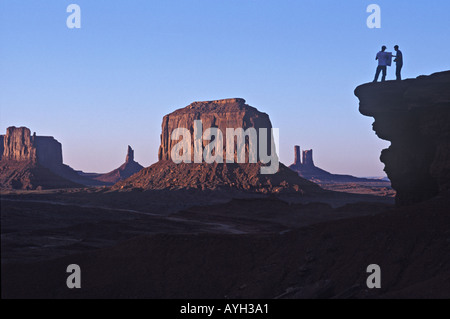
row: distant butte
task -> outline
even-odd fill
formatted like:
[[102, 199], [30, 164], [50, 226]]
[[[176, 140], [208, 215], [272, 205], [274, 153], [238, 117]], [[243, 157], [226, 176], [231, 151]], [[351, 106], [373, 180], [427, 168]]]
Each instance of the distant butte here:
[[61, 188], [80, 187], [81, 185], [65, 178], [54, 171], [60, 164], [62, 167], [62, 159], [61, 144], [51, 137], [46, 137], [31, 135], [30, 130], [25, 127], [8, 127], [5, 135], [0, 135], [0, 188], [7, 189], [38, 189]]
[[[163, 117], [162, 124], [161, 142], [158, 154], [158, 160], [171, 160], [171, 149], [179, 142], [176, 140], [172, 140], [170, 135], [175, 128], [185, 128], [192, 132], [194, 131], [194, 120], [202, 120], [203, 131], [211, 127], [215, 127], [222, 131], [224, 142], [226, 139], [226, 128], [241, 128], [245, 129], [252, 127], [256, 129], [263, 128], [271, 129], [272, 125], [267, 114], [259, 111], [255, 108], [246, 104], [246, 100], [239, 98], [232, 98], [230, 99], [198, 102], [194, 102], [186, 107], [177, 110]], [[203, 148], [210, 142], [203, 140]], [[191, 147], [191, 153], [194, 154], [194, 146], [192, 142]], [[248, 152], [248, 142], [246, 149]]]
[[318, 167], [314, 165], [313, 154], [313, 150], [305, 150], [301, 153], [302, 155], [300, 157], [300, 146], [294, 146], [295, 161], [289, 168], [298, 173], [302, 177], [313, 182], [318, 183], [347, 183], [370, 182], [379, 182], [379, 180], [355, 177], [350, 175], [333, 174]]
[[[319, 186], [302, 178], [281, 163], [278, 172], [274, 174], [260, 174], [261, 162], [240, 164], [236, 163], [185, 163], [175, 164], [171, 159], [171, 149], [178, 142], [171, 139], [171, 132], [177, 128], [185, 128], [193, 132], [194, 120], [201, 120], [204, 130], [211, 127], [218, 127], [222, 132], [226, 132], [226, 128], [241, 128], [245, 129], [252, 127], [256, 129], [263, 128], [271, 129], [272, 125], [268, 115], [259, 111], [255, 108], [247, 105], [244, 99], [235, 98], [229, 99], [199, 102], [195, 102], [183, 108], [164, 116], [162, 123], [161, 143], [158, 155], [159, 161], [129, 178], [114, 185], [113, 189], [117, 190], [150, 189], [163, 189], [240, 190], [264, 193], [293, 192], [302, 194], [324, 192]], [[248, 154], [248, 142], [246, 142], [245, 148]], [[191, 149], [195, 148], [192, 141]], [[205, 147], [205, 140], [201, 148]]]
[[88, 186], [94, 186], [111, 185], [120, 180], [129, 177], [143, 168], [140, 164], [134, 161], [134, 152], [129, 145], [125, 163], [115, 170], [107, 174], [85, 173], [81, 171], [76, 171], [69, 166], [63, 163], [62, 150], [62, 145], [54, 137], [48, 136], [37, 136], [35, 132], [32, 136], [29, 128], [23, 127], [12, 127], [7, 128], [6, 135], [0, 135], [0, 188], [9, 189], [64, 188]]

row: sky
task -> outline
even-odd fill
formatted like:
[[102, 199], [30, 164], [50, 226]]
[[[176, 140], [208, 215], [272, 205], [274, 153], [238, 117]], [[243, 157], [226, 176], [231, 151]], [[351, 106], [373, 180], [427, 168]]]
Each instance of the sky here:
[[[163, 116], [193, 102], [237, 97], [244, 98], [248, 104], [269, 115], [273, 126], [280, 129], [280, 160], [288, 165], [294, 161], [293, 145], [300, 145], [302, 149], [313, 149], [316, 165], [331, 172], [359, 176], [384, 176], [383, 165], [379, 160], [381, 150], [389, 146], [389, 142], [380, 140], [372, 130], [372, 118], [362, 116], [358, 111], [358, 99], [352, 94], [356, 87], [373, 79], [376, 67], [375, 55], [384, 44], [390, 52], [397, 43], [404, 54], [403, 78], [410, 78], [450, 69], [450, 43], [448, 36], [450, 29], [450, 0], [370, 0], [304, 0], [131, 0], [123, 1], [109, 0], [48, 0], [44, 1], [0, 0], [0, 133], [4, 134], [8, 126], [26, 126], [39, 135], [53, 135], [63, 146], [63, 161], [75, 169], [90, 172], [109, 172], [124, 162], [128, 144], [135, 148], [135, 159], [146, 167], [156, 162]], [[73, 2], [81, 7], [81, 29], [68, 29], [66, 7]], [[373, 3], [381, 7], [381, 29], [367, 28], [367, 6]], [[388, 79], [395, 79], [395, 67], [388, 68]]]

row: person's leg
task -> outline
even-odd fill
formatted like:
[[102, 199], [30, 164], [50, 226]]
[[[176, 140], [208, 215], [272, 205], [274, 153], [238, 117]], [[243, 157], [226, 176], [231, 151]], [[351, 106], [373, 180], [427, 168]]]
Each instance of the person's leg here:
[[400, 82], [401, 78], [401, 73], [402, 65], [397, 65], [396, 68], [396, 76], [397, 80], [399, 80]]
[[373, 82], [377, 82], [378, 80], [379, 75], [381, 71], [381, 67], [379, 65], [376, 70], [376, 72], [375, 77]]
[[386, 78], [387, 71], [387, 67], [386, 66], [382, 66], [382, 80], [380, 81], [384, 82]]

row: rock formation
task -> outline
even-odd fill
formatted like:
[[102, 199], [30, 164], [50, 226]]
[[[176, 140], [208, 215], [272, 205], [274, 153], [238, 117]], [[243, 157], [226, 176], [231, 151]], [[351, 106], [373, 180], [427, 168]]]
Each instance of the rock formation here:
[[304, 150], [302, 153], [302, 161], [303, 165], [311, 167], [314, 167], [313, 155], [313, 151], [312, 149], [310, 150]]
[[27, 190], [36, 189], [44, 189], [65, 188], [82, 187], [82, 185], [61, 177], [39, 163], [28, 160], [17, 161], [13, 160], [0, 160], [0, 189], [23, 189]]
[[125, 161], [125, 163], [130, 163], [134, 162], [134, 150], [131, 148], [132, 147], [128, 145], [127, 153]]
[[120, 167], [108, 173], [104, 174], [100, 174], [97, 176], [93, 177], [93, 179], [110, 184], [113, 184], [119, 181], [127, 178], [140, 171], [144, 167], [138, 163], [134, 159], [134, 151], [129, 145], [125, 161]]
[[2, 159], [4, 150], [4, 135], [0, 135], [0, 160]]
[[[264, 175], [260, 173], [260, 168], [264, 165], [259, 161], [255, 163], [249, 163], [248, 158], [249, 144], [245, 143], [246, 154], [244, 163], [194, 163], [183, 163], [175, 164], [171, 158], [171, 151], [178, 141], [171, 141], [171, 135], [174, 129], [185, 128], [194, 133], [194, 120], [202, 120], [203, 131], [212, 127], [218, 127], [222, 132], [226, 141], [226, 128], [254, 128], [258, 130], [262, 128], [271, 129], [272, 125], [267, 114], [259, 112], [256, 108], [247, 105], [243, 99], [227, 99], [205, 102], [195, 102], [186, 107], [164, 116], [162, 123], [161, 143], [158, 155], [160, 161], [127, 179], [114, 185], [113, 189], [131, 189], [135, 188], [144, 189], [230, 189], [251, 191], [264, 193], [290, 191], [303, 193], [308, 192], [312, 193], [322, 191], [317, 185], [305, 180], [281, 164], [277, 173]], [[233, 155], [236, 162], [237, 155], [235, 148]], [[194, 143], [191, 143], [191, 149], [194, 154]], [[206, 143], [203, 139], [202, 151]], [[226, 154], [224, 149], [224, 159]]]
[[61, 144], [52, 137], [31, 135], [30, 130], [25, 127], [8, 127], [5, 135], [1, 135], [0, 140], [3, 141], [2, 146], [2, 151], [0, 166], [0, 186], [3, 188], [28, 189], [41, 188], [56, 188], [77, 187], [82, 186], [63, 177], [57, 172], [63, 169]]
[[300, 155], [301, 149], [300, 151], [300, 146], [294, 146], [294, 156], [295, 154], [294, 164], [292, 165], [299, 166], [301, 165], [301, 159]]
[[56, 170], [59, 166], [63, 165], [62, 156], [62, 148], [60, 143], [52, 137], [44, 136], [36, 136], [35, 132], [31, 137], [29, 128], [21, 127], [18, 128], [13, 126], [8, 128], [7, 129], [6, 135], [1, 135], [1, 139], [3, 142], [2, 148], [3, 150], [1, 158], [5, 160], [38, 162], [45, 167], [51, 170]]
[[118, 181], [129, 177], [143, 168], [140, 164], [134, 161], [134, 152], [129, 145], [125, 163], [118, 168], [106, 174], [86, 173], [72, 169], [71, 167], [63, 163], [62, 150], [62, 145], [54, 138], [50, 136], [36, 136], [36, 132], [32, 135], [27, 127], [16, 127], [12, 126], [7, 129], [6, 135], [0, 135], [0, 145], [1, 175], [0, 186], [4, 188], [18, 188], [31, 189], [41, 185], [43, 188], [64, 187], [62, 186], [71, 187], [112, 185]]
[[30, 130], [25, 127], [8, 127], [6, 133], [3, 137], [3, 154], [2, 159], [6, 160], [23, 161], [29, 161], [36, 162], [36, 148], [30, 136]]
[[[171, 134], [175, 128], [187, 128], [191, 134], [194, 132], [194, 120], [202, 120], [202, 128], [204, 132], [208, 128], [217, 128], [223, 133], [224, 149], [227, 136], [226, 131], [227, 128], [241, 128], [245, 130], [249, 128], [254, 128], [258, 131], [261, 127], [270, 130], [272, 127], [269, 117], [266, 113], [259, 112], [257, 109], [246, 104], [244, 99], [237, 98], [229, 99], [201, 102], [195, 102], [184, 108], [175, 111], [165, 116], [164, 116], [162, 124], [161, 143], [158, 154], [158, 160], [171, 160], [171, 149], [177, 144], [179, 140], [171, 140]], [[191, 147], [192, 161], [194, 161], [194, 142], [192, 138]], [[203, 139], [202, 144], [203, 149], [210, 142]], [[249, 145], [246, 143], [245, 149], [247, 154]], [[223, 158], [226, 159], [225, 148]], [[270, 143], [267, 146], [270, 152]], [[257, 149], [260, 146], [258, 141]], [[245, 161], [248, 162], [248, 156]], [[236, 161], [236, 153], [234, 160]]]
[[293, 164], [289, 166], [290, 169], [298, 173], [302, 177], [319, 184], [334, 183], [347, 183], [370, 182], [379, 182], [378, 180], [374, 180], [370, 179], [354, 177], [355, 176], [347, 175], [333, 174], [320, 168], [315, 166], [313, 158], [313, 150], [304, 150], [302, 153], [302, 160], [300, 160], [300, 146], [294, 146], [294, 151], [295, 159]]
[[51, 170], [57, 171], [63, 164], [62, 147], [61, 143], [54, 138], [50, 136], [38, 136], [37, 137], [35, 133], [32, 138], [36, 149], [36, 153], [37, 159], [39, 163]]
[[367, 83], [356, 88], [355, 94], [360, 100], [359, 111], [364, 115], [374, 117], [373, 128], [379, 138], [391, 141], [391, 146], [382, 152], [380, 160], [385, 164], [385, 170], [392, 183], [392, 187], [397, 191], [397, 204], [409, 204], [422, 201], [433, 197], [440, 192], [450, 189], [450, 70], [428, 76], [421, 76], [416, 79], [410, 79], [402, 81], [390, 81], [382, 83]]
[[39, 187], [46, 188], [79, 187], [83, 185], [104, 185], [99, 181], [94, 181], [88, 178], [81, 176], [74, 170], [63, 163], [61, 143], [52, 137], [48, 136], [36, 136], [35, 132], [32, 136], [29, 129], [25, 127], [12, 127], [7, 128], [6, 135], [0, 135], [0, 141], [3, 141], [2, 145], [0, 186], [4, 188], [12, 188], [31, 189]]

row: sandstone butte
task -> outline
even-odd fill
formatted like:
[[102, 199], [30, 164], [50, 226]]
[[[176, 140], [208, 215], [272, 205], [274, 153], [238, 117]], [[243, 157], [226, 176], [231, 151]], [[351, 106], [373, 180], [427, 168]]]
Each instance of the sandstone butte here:
[[318, 167], [314, 164], [313, 155], [313, 150], [304, 150], [300, 154], [300, 146], [295, 145], [294, 148], [294, 157], [295, 159], [293, 164], [288, 167], [298, 173], [302, 177], [313, 182], [318, 183], [324, 182], [327, 183], [347, 183], [370, 182], [378, 182], [378, 180], [364, 178], [360, 178], [349, 175], [333, 174]]
[[62, 164], [62, 159], [61, 144], [51, 137], [37, 137], [34, 133], [32, 137], [29, 129], [25, 127], [8, 127], [5, 135], [0, 135], [0, 188], [24, 189], [57, 188], [79, 187], [81, 185], [61, 177], [58, 173], [53, 172], [51, 168]]
[[[175, 164], [171, 159], [170, 153], [172, 148], [178, 141], [171, 141], [171, 132], [177, 128], [185, 128], [192, 132], [194, 127], [194, 120], [202, 120], [203, 131], [211, 127], [217, 127], [223, 132], [226, 141], [226, 128], [241, 128], [246, 129], [253, 126], [257, 131], [261, 128], [266, 128], [270, 131], [272, 125], [268, 115], [259, 111], [255, 108], [247, 105], [244, 99], [235, 98], [229, 99], [201, 102], [195, 102], [183, 108], [177, 110], [163, 117], [161, 139], [158, 155], [159, 161], [127, 179], [120, 182], [113, 186], [113, 190], [152, 189], [195, 189], [224, 190], [231, 189], [265, 193], [292, 192], [297, 192], [301, 194], [323, 192], [319, 186], [300, 177], [281, 163], [277, 173], [266, 175], [260, 174], [261, 162], [253, 163], [248, 163], [248, 157], [245, 163], [185, 163]], [[192, 154], [194, 148], [192, 140], [191, 146]], [[203, 147], [210, 142], [203, 141]], [[248, 143], [246, 143], [246, 150], [248, 155]]]
[[32, 135], [29, 129], [25, 127], [12, 127], [7, 128], [6, 135], [0, 135], [0, 188], [6, 189], [67, 188], [76, 187], [112, 185], [118, 181], [129, 177], [143, 168], [140, 164], [134, 161], [134, 152], [129, 145], [125, 163], [118, 168], [106, 174], [86, 173], [72, 169], [71, 167], [63, 163], [62, 146], [56, 139], [50, 136], [40, 136]]

